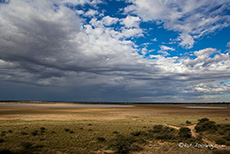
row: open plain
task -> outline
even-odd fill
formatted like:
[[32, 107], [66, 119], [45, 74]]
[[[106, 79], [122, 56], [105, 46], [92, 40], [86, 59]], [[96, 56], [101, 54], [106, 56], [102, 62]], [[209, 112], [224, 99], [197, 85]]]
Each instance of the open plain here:
[[[228, 125], [230, 125], [230, 106], [227, 104], [129, 104], [82, 104], [60, 103], [51, 103], [47, 104], [39, 103], [8, 103], [1, 102], [0, 107], [0, 150], [3, 154], [4, 152], [19, 153], [73, 153], [129, 153], [206, 153], [210, 153], [221, 152], [221, 150], [228, 150], [230, 143], [228, 136]], [[214, 133], [205, 132], [199, 133], [195, 131], [195, 126], [201, 118], [207, 118], [211, 121], [214, 121], [218, 128]], [[161, 125], [172, 129], [171, 137], [163, 138], [154, 133], [154, 126]], [[181, 127], [189, 127], [193, 136], [189, 139], [184, 139], [177, 137], [178, 132]], [[201, 145], [205, 144], [209, 147], [192, 147], [197, 143]], [[117, 140], [127, 141], [123, 145], [117, 145]], [[227, 138], [223, 142], [215, 143], [223, 138]], [[199, 140], [194, 139], [201, 135], [203, 137]], [[192, 144], [188, 147], [181, 147], [186, 144]], [[214, 148], [209, 144], [216, 145]], [[227, 130], [222, 131], [222, 127]]]

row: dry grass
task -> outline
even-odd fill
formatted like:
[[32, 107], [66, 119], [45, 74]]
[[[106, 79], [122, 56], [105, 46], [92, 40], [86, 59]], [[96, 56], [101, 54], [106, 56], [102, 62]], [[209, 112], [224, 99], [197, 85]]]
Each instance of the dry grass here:
[[[7, 149], [16, 152], [23, 150], [20, 142], [28, 142], [32, 143], [32, 149], [40, 152], [61, 153], [102, 153], [105, 151], [111, 151], [105, 147], [111, 139], [115, 138], [117, 134], [112, 132], [117, 132], [122, 135], [130, 135], [131, 132], [140, 131], [147, 131], [157, 124], [169, 125], [178, 126], [176, 127], [186, 126], [186, 122], [187, 120], [191, 121], [192, 125], [196, 124], [198, 119], [206, 117], [220, 124], [230, 124], [230, 108], [226, 105], [221, 105], [227, 107], [226, 109], [189, 109], [185, 108], [185, 105], [136, 105], [136, 107], [120, 108], [67, 108], [65, 104], [51, 104], [47, 105], [41, 104], [36, 104], [37, 107], [31, 107], [0, 106], [0, 133], [5, 130], [6, 134], [0, 137], [3, 141], [0, 145], [0, 150]], [[206, 149], [183, 148], [179, 148], [177, 143], [162, 142], [151, 140], [145, 145], [143, 145], [143, 149], [140, 153], [212, 153], [212, 150]], [[99, 142], [96, 138], [101, 137], [105, 138], [105, 142]], [[33, 136], [32, 132], [38, 129], [38, 135]], [[41, 127], [46, 128], [43, 133], [39, 132]], [[65, 131], [65, 129], [69, 129], [71, 131]], [[12, 129], [12, 132], [7, 132]]]

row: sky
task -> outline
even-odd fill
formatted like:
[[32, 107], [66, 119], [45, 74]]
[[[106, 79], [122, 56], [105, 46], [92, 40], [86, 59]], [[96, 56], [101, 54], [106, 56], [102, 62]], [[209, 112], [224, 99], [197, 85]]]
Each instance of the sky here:
[[224, 0], [104, 0], [0, 0], [0, 100], [29, 100], [54, 101], [137, 102], [230, 102], [230, 0]]

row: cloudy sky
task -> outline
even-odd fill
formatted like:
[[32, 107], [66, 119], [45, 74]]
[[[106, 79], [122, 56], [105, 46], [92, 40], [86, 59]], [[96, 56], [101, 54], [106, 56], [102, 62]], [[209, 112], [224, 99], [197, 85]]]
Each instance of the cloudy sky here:
[[230, 101], [230, 0], [224, 0], [96, 0], [0, 0], [0, 100], [33, 100], [66, 101], [116, 101], [139, 102], [197, 102]]

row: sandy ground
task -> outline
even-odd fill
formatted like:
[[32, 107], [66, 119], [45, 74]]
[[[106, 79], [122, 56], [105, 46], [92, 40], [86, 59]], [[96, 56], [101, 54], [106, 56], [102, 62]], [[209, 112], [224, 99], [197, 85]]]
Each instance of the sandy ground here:
[[17, 119], [24, 120], [87, 120], [85, 119], [94, 120], [109, 120], [129, 118], [152, 117], [166, 116], [164, 117], [172, 116], [191, 116], [195, 115], [197, 116], [201, 115], [214, 116], [219, 116], [230, 117], [230, 109], [228, 105], [220, 106], [202, 106], [196, 105], [195, 108], [187, 108], [187, 105], [171, 105], [167, 104], [157, 105], [121, 105], [107, 104], [109, 105], [101, 104], [44, 104], [14, 103], [0, 103], [0, 120], [13, 120]]

